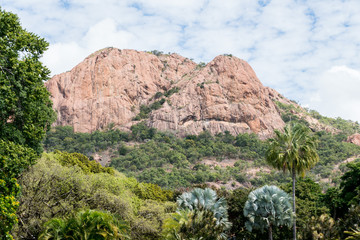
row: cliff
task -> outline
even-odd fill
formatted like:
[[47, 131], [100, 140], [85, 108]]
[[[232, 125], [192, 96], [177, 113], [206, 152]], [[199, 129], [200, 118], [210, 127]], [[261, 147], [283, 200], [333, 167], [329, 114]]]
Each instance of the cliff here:
[[269, 136], [276, 129], [281, 129], [284, 125], [275, 101], [289, 102], [274, 90], [263, 86], [248, 63], [238, 58], [231, 56], [218, 56], [206, 65], [193, 63], [190, 59], [174, 54], [156, 54], [131, 50], [121, 50], [114, 48], [107, 48], [98, 51], [88, 57], [70, 71], [55, 76], [45, 83], [52, 96], [53, 106], [58, 115], [55, 125], [72, 125], [77, 132], [90, 132], [104, 128], [112, 122], [117, 128], [126, 129], [138, 122], [134, 120], [140, 111], [140, 106], [150, 106], [155, 103], [159, 106], [147, 114], [144, 120], [148, 126], [172, 132], [182, 136], [186, 134], [197, 134], [206, 129], [214, 134], [227, 131], [234, 135], [245, 132], [253, 132], [264, 138]]

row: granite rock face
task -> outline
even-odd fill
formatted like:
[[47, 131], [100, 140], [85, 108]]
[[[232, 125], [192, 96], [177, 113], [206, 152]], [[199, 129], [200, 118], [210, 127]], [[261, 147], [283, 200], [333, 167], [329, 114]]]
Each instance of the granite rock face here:
[[[90, 132], [104, 128], [112, 122], [119, 129], [127, 129], [138, 121], [133, 120], [138, 113], [141, 105], [149, 105], [164, 98], [164, 102], [160, 109], [151, 111], [148, 118], [144, 119], [147, 125], [165, 131], [169, 131], [181, 136], [188, 134], [197, 134], [207, 129], [213, 134], [228, 131], [233, 135], [246, 132], [254, 132], [262, 138], [266, 138], [272, 134], [274, 129], [281, 129], [285, 125], [274, 102], [283, 99], [275, 90], [264, 87], [249, 64], [242, 60], [231, 56], [218, 56], [205, 66], [195, 63], [189, 59], [175, 54], [167, 54], [155, 55], [150, 53], [131, 50], [121, 50], [114, 48], [108, 48], [96, 52], [68, 72], [57, 75], [45, 83], [52, 96], [53, 106], [58, 115], [55, 125], [72, 125], [77, 132]], [[175, 93], [155, 99], [155, 96], [170, 90], [176, 89]]]
[[347, 142], [349, 142], [360, 146], [360, 134], [358, 133], [356, 133], [352, 135], [347, 138]]

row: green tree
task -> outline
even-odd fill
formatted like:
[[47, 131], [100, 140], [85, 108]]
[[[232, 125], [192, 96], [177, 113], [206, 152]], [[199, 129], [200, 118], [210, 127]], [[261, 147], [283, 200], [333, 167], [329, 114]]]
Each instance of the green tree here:
[[161, 232], [161, 226], [168, 213], [176, 211], [176, 204], [172, 202], [163, 201], [168, 197], [170, 192], [145, 183], [139, 183], [133, 178], [128, 178], [115, 170], [113, 175], [106, 172], [94, 173], [88, 173], [83, 171], [79, 166], [65, 165], [62, 164], [62, 155], [57, 153], [43, 153], [41, 158], [36, 163], [23, 173], [19, 181], [22, 187], [21, 191], [20, 204], [17, 213], [20, 222], [13, 228], [12, 233], [15, 239], [37, 239], [40, 233], [43, 229], [44, 223], [54, 218], [63, 218], [70, 216], [83, 209], [94, 209], [111, 212], [114, 216], [120, 216], [131, 225], [131, 239], [159, 239]]
[[327, 207], [329, 208], [332, 218], [337, 219], [338, 217], [339, 208], [342, 206], [343, 202], [342, 198], [340, 196], [341, 193], [339, 188], [332, 187], [332, 188], [327, 189], [326, 193], [323, 195], [322, 200]]
[[308, 170], [318, 162], [319, 158], [316, 150], [317, 146], [317, 142], [314, 136], [310, 134], [310, 129], [304, 125], [298, 124], [292, 124], [290, 123], [285, 126], [283, 133], [275, 129], [275, 138], [270, 139], [270, 145], [266, 153], [266, 160], [270, 165], [279, 170], [288, 171], [291, 173], [293, 182], [292, 191], [293, 189], [293, 211], [294, 215], [293, 228], [293, 238], [296, 240], [296, 214], [295, 191], [296, 175], [298, 174], [305, 175], [306, 170]]
[[44, 86], [43, 81], [48, 78], [49, 71], [39, 60], [43, 53], [48, 48], [48, 43], [43, 39], [32, 33], [28, 32], [21, 27], [18, 17], [14, 14], [5, 11], [0, 8], [0, 154], [0, 239], [13, 239], [9, 232], [17, 221], [15, 213], [19, 203], [14, 199], [18, 194], [20, 189], [16, 179], [22, 171], [35, 161], [36, 155], [42, 152], [41, 142], [54, 119], [54, 113], [51, 107], [51, 102], [49, 98], [49, 93]]
[[48, 43], [43, 39], [32, 33], [28, 32], [21, 27], [18, 17], [14, 14], [4, 11], [0, 9], [0, 109], [0, 138], [30, 147], [39, 153], [42, 151], [41, 146], [41, 142], [54, 117], [54, 113], [51, 107], [52, 104], [49, 98], [50, 95], [42, 82], [47, 79], [50, 72], [39, 60], [44, 52], [48, 47]]
[[327, 214], [323, 214], [319, 216], [313, 216], [309, 219], [309, 223], [310, 231], [311, 235], [307, 238], [300, 238], [303, 239], [315, 239], [320, 240], [324, 239], [329, 240], [337, 240], [339, 239], [338, 228], [338, 223], [332, 218]]
[[254, 234], [247, 231], [245, 227], [245, 223], [247, 220], [243, 213], [243, 210], [249, 194], [252, 190], [253, 189], [241, 188], [237, 188], [239, 189], [235, 189], [227, 199], [229, 210], [228, 208], [229, 219], [232, 223], [231, 233], [235, 235], [237, 239], [254, 239], [253, 236]]
[[341, 182], [340, 186], [341, 190], [340, 196], [347, 208], [353, 204], [357, 205], [360, 199], [360, 162], [356, 162], [358, 163], [350, 163], [346, 165], [349, 169], [341, 178]]
[[124, 221], [120, 221], [110, 214], [105, 212], [98, 211], [92, 210], [88, 210], [84, 211], [80, 211], [74, 216], [67, 219], [60, 219], [56, 218], [52, 219], [44, 224], [44, 228], [43, 232], [39, 235], [39, 240], [69, 239], [80, 240], [115, 240], [124, 239], [128, 238], [126, 233], [128, 229], [128, 225]]
[[9, 233], [15, 223], [17, 223], [16, 211], [20, 203], [15, 198], [18, 194], [20, 190], [20, 186], [17, 182], [17, 178], [24, 168], [31, 164], [35, 161], [36, 155], [35, 151], [31, 149], [15, 143], [7, 141], [0, 140], [0, 239], [12, 239], [12, 237]]
[[291, 199], [287, 193], [275, 186], [269, 186], [265, 185], [265, 186], [255, 190], [250, 193], [244, 207], [244, 216], [248, 218], [248, 220], [245, 225], [248, 230], [252, 232], [252, 229], [259, 229], [263, 231], [264, 229], [268, 229], [269, 240], [272, 240], [272, 231], [274, 226], [291, 226], [293, 217], [292, 219]]
[[190, 192], [186, 192], [177, 198], [178, 212], [174, 214], [171, 218], [167, 219], [164, 230], [164, 234], [169, 239], [210, 239], [208, 240], [226, 239], [226, 235], [225, 232], [231, 227], [231, 223], [228, 221], [227, 206], [226, 200], [223, 198], [218, 198], [216, 192], [213, 190], [208, 188], [204, 189], [196, 188]]
[[[325, 206], [324, 199], [325, 199], [320, 185], [309, 178], [306, 177], [302, 179], [298, 179], [297, 183], [295, 187], [296, 192], [297, 214], [297, 226], [298, 230], [297, 237], [300, 239], [311, 239], [314, 234], [316, 227], [318, 232], [326, 233], [331, 233], [331, 237], [335, 236], [334, 231], [336, 227], [332, 224], [328, 224], [334, 220], [330, 219], [327, 215], [329, 213], [329, 209]], [[281, 188], [289, 194], [292, 192], [292, 183], [288, 183]], [[330, 239], [329, 237], [325, 239]], [[324, 219], [326, 220], [324, 223]]]

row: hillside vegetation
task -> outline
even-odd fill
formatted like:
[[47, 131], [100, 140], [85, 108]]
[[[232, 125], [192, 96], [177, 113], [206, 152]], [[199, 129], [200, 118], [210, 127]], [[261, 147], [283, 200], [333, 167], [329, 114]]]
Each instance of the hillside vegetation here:
[[[206, 131], [197, 136], [191, 135], [181, 138], [165, 132], [160, 132], [153, 128], [149, 128], [142, 123], [131, 127], [131, 133], [110, 129], [104, 132], [96, 131], [90, 134], [86, 133], [74, 133], [71, 127], [57, 127], [48, 133], [44, 146], [49, 152], [57, 149], [70, 152], [78, 152], [91, 157], [96, 153], [111, 158], [110, 166], [127, 175], [136, 178], [140, 181], [149, 182], [168, 188], [173, 189], [180, 186], [185, 187], [206, 182], [211, 182], [218, 185], [233, 188], [240, 186], [261, 186], [267, 183], [277, 184], [287, 182], [288, 176], [273, 174], [277, 171], [269, 169], [265, 161], [264, 156], [268, 143], [259, 139], [255, 134], [240, 134], [234, 137], [227, 132], [213, 136]], [[338, 183], [341, 174], [334, 170], [334, 165], [339, 164], [339, 171], [346, 171], [346, 166], [342, 162], [349, 158], [360, 154], [360, 146], [345, 142], [347, 136], [343, 131], [333, 134], [323, 131], [315, 132], [319, 142], [318, 151], [320, 158], [319, 162], [308, 175], [317, 181], [323, 180], [323, 184], [327, 187]]]

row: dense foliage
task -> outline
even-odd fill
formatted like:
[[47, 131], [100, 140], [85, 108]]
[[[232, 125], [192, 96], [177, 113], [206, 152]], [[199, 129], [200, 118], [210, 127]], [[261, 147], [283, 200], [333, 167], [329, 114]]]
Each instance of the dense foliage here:
[[56, 158], [61, 165], [66, 166], [76, 166], [80, 168], [84, 173], [108, 173], [112, 175], [114, 175], [114, 169], [107, 167], [102, 167], [98, 162], [89, 160], [85, 155], [78, 153], [73, 153], [61, 152], [57, 150], [57, 151], [54, 152], [54, 158]]
[[50, 95], [44, 86], [43, 81], [48, 79], [49, 70], [43, 66], [39, 59], [47, 48], [48, 44], [45, 40], [32, 33], [28, 32], [21, 27], [18, 17], [14, 14], [4, 11], [0, 9], [0, 111], [0, 139], [14, 142], [34, 149], [37, 153], [41, 153], [41, 142], [47, 129], [49, 128], [54, 115], [49, 97]]
[[216, 240], [223, 240], [227, 239], [224, 233], [225, 229], [224, 225], [217, 224], [216, 219], [213, 212], [209, 210], [201, 209], [203, 210], [195, 209], [193, 210], [185, 210], [179, 211], [171, 215], [171, 217], [166, 219], [164, 223], [164, 229], [163, 233], [164, 239], [171, 240], [195, 240], [199, 239]]
[[50, 126], [54, 118], [54, 113], [51, 107], [51, 103], [48, 92], [44, 86], [43, 81], [48, 79], [49, 70], [43, 66], [39, 59], [47, 48], [48, 44], [45, 40], [32, 33], [28, 32], [21, 27], [18, 17], [14, 14], [5, 11], [0, 8], [0, 157], [0, 239], [13, 239], [9, 232], [12, 227], [17, 221], [15, 213], [19, 203], [15, 200], [20, 190], [16, 179], [20, 173], [35, 161], [36, 154], [40, 154], [42, 150], [41, 143], [46, 131]]
[[16, 211], [20, 203], [14, 198], [19, 194], [20, 190], [20, 186], [17, 182], [17, 179], [21, 172], [35, 161], [36, 154], [34, 150], [30, 148], [8, 141], [0, 140], [0, 209], [0, 239], [12, 239], [9, 232], [12, 228], [13, 224], [17, 223]]
[[[319, 234], [319, 230], [315, 230], [315, 225], [321, 223], [320, 219], [322, 219], [327, 215], [327, 221], [335, 221], [328, 214], [329, 210], [324, 201], [324, 195], [320, 185], [309, 178], [298, 178], [297, 183], [295, 187], [297, 211], [296, 214], [298, 232], [297, 235], [299, 239], [310, 239], [315, 238], [316, 233]], [[292, 193], [292, 182], [282, 186], [282, 187], [288, 194]], [[322, 227], [322, 230], [327, 230], [324, 232], [331, 232], [330, 225]]]
[[[206, 131], [197, 136], [191, 135], [184, 138], [179, 138], [169, 133], [160, 132], [153, 128], [146, 127], [142, 122], [133, 126], [131, 133], [110, 129], [106, 131], [96, 131], [92, 133], [74, 133], [72, 127], [56, 127], [49, 132], [44, 142], [44, 146], [47, 151], [53, 151], [57, 149], [70, 152], [79, 152], [90, 157], [96, 152], [111, 159], [111, 166], [129, 176], [135, 177], [141, 181], [150, 182], [164, 187], [171, 188], [183, 187], [206, 182], [216, 182], [221, 185], [239, 186], [239, 184], [255, 186], [259, 187], [265, 184], [281, 184], [287, 182], [291, 176], [287, 175], [275, 174], [276, 171], [268, 168], [264, 157], [268, 142], [261, 141], [255, 134], [240, 134], [236, 137], [231, 135], [227, 132], [213, 136]], [[335, 164], [339, 165], [338, 171], [347, 171], [345, 164], [340, 164], [348, 158], [360, 154], [360, 147], [350, 143], [343, 142], [344, 138], [342, 134], [335, 135], [325, 132], [317, 132], [318, 144], [317, 151], [320, 159], [318, 164], [308, 174], [317, 181], [328, 177], [333, 182], [324, 182], [323, 185], [336, 184], [340, 183], [339, 172], [335, 172], [333, 168]], [[222, 165], [222, 162], [228, 162], [232, 163]], [[252, 171], [256, 172], [250, 175]]]
[[[95, 210], [108, 211], [129, 223], [131, 235], [132, 239], [159, 239], [162, 229], [162, 222], [165, 218], [167, 214], [175, 210], [175, 204], [166, 201], [168, 197], [172, 199], [172, 194], [152, 185], [140, 183], [132, 178], [128, 178], [116, 171], [109, 173], [105, 171], [94, 173], [82, 168], [75, 160], [79, 160], [79, 154], [70, 154], [57, 152], [48, 154], [44, 153], [41, 159], [33, 166], [28, 170], [22, 174], [20, 181], [22, 188], [22, 195], [20, 199], [20, 206], [17, 212], [19, 218], [19, 222], [13, 232], [16, 239], [29, 239], [36, 238], [43, 229], [43, 224], [48, 221], [54, 218], [62, 218], [74, 214], [82, 209], [91, 209]], [[62, 159], [63, 155], [73, 158], [72, 164], [62, 165]], [[106, 170], [107, 169], [100, 166], [100, 169]], [[148, 193], [147, 189], [152, 189]]]
[[[52, 151], [56, 149], [82, 153], [90, 157], [95, 152], [108, 152], [112, 160], [110, 165], [129, 176], [135, 176], [138, 180], [157, 184], [164, 187], [175, 188], [181, 186], [189, 186], [196, 183], [211, 182], [219, 181], [224, 183], [235, 181], [242, 183], [248, 182], [255, 185], [260, 185], [272, 178], [271, 182], [285, 181], [282, 176], [275, 176], [268, 173], [262, 173], [256, 178], [246, 174], [246, 169], [265, 166], [264, 155], [267, 144], [259, 139], [255, 134], [240, 134], [235, 137], [227, 133], [212, 136], [208, 132], [204, 132], [197, 136], [191, 135], [183, 139], [168, 133], [159, 132], [141, 123], [133, 126], [129, 134], [118, 130], [96, 131], [90, 134], [84, 133], [74, 133], [70, 127], [57, 127], [49, 132], [48, 136], [44, 142], [44, 146], [47, 151]], [[220, 161], [230, 159], [232, 162], [231, 167], [220, 167]], [[212, 164], [204, 164], [200, 162], [204, 159], [210, 160]]]

